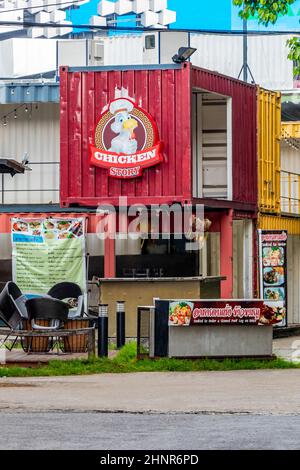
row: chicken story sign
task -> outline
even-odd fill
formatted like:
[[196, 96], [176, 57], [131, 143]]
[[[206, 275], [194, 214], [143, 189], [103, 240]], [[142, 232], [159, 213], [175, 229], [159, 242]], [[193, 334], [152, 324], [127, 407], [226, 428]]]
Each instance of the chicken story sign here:
[[162, 148], [162, 144], [159, 140], [158, 130], [156, 124], [151, 115], [137, 105], [131, 100], [127, 98], [118, 98], [111, 101], [106, 111], [102, 113], [95, 130], [95, 145], [90, 145], [90, 162], [91, 164], [108, 170], [109, 176], [117, 178], [133, 178], [141, 176], [144, 169], [157, 164], [163, 161]]

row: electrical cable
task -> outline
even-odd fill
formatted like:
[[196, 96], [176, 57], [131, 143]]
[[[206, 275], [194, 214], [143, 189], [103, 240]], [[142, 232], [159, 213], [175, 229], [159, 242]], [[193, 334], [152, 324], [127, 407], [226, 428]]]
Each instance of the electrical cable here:
[[24, 103], [20, 105], [16, 107], [15, 107], [10, 111], [4, 114], [0, 118], [0, 120], [5, 127], [8, 124], [7, 119], [9, 116], [13, 114], [15, 120], [17, 117], [17, 111], [22, 108], [24, 108], [24, 110], [27, 114], [28, 112], [29, 119], [30, 119], [32, 111], [33, 111], [33, 107], [32, 103]]
[[300, 35], [300, 30], [296, 31], [287, 30], [273, 31], [260, 31], [250, 30], [246, 31], [240, 30], [218, 30], [196, 29], [189, 29], [167, 28], [167, 29], [147, 27], [114, 26], [98, 26], [87, 24], [75, 24], [71, 23], [67, 24], [61, 23], [42, 23], [31, 21], [22, 21], [18, 22], [14, 21], [0, 21], [0, 26], [22, 26], [25, 28], [37, 27], [39, 28], [43, 27], [50, 28], [69, 28], [90, 30], [109, 31], [139, 32], [180, 32], [200, 34], [223, 35], [244, 36], [242, 35], [255, 36], [290, 35]]

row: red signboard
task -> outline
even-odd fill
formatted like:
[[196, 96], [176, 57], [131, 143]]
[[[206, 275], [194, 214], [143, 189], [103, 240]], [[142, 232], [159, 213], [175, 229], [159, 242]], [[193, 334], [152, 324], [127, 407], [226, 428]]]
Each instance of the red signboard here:
[[106, 109], [101, 115], [95, 130], [95, 146], [90, 144], [90, 161], [92, 165], [108, 169], [108, 175], [117, 178], [134, 178], [142, 175], [143, 169], [150, 167], [164, 160], [161, 151], [162, 144], [159, 140], [157, 127], [151, 115], [137, 105], [131, 100], [127, 98], [118, 98], [111, 101]]
[[243, 324], [266, 325], [272, 325], [281, 322], [283, 314], [281, 310], [271, 304], [262, 300], [210, 300], [196, 301], [179, 300], [175, 301], [171, 301], [169, 305], [169, 326], [187, 326], [205, 324]]

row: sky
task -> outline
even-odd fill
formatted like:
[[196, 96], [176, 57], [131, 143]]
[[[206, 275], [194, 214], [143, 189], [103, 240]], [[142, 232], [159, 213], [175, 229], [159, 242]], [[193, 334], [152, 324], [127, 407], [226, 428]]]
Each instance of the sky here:
[[[177, 11], [177, 22], [171, 26], [173, 27], [180, 28], [188, 28], [195, 29], [199, 28], [212, 29], [226, 29], [230, 28], [231, 20], [231, 0], [168, 0], [168, 8]], [[71, 17], [73, 24], [88, 23], [90, 16], [97, 14], [97, 6], [100, 0], [91, 0], [89, 3], [82, 6], [78, 9], [73, 11]]]
[[[242, 21], [238, 15], [238, 8], [232, 6], [232, 0], [168, 0], [168, 8], [177, 11], [177, 22], [170, 26], [171, 28], [190, 29], [220, 29], [224, 30], [237, 29], [242, 29]], [[275, 26], [269, 26], [268, 29], [277, 30], [295, 30], [299, 29], [300, 12], [300, 0], [298, 0], [290, 7], [288, 15], [279, 19]], [[78, 9], [71, 12], [71, 19], [74, 24], [88, 24], [90, 16], [97, 14], [97, 6], [100, 0], [91, 0], [89, 3], [82, 6]], [[265, 28], [259, 25], [255, 18], [248, 21], [248, 28], [254, 30], [264, 30]]]

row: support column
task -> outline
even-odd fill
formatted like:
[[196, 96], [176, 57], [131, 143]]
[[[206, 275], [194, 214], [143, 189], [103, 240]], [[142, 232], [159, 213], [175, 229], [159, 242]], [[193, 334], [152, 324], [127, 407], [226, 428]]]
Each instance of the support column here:
[[234, 210], [230, 209], [221, 216], [220, 223], [220, 272], [221, 276], [225, 276], [227, 280], [221, 281], [221, 298], [232, 298], [233, 294], [233, 211]]

